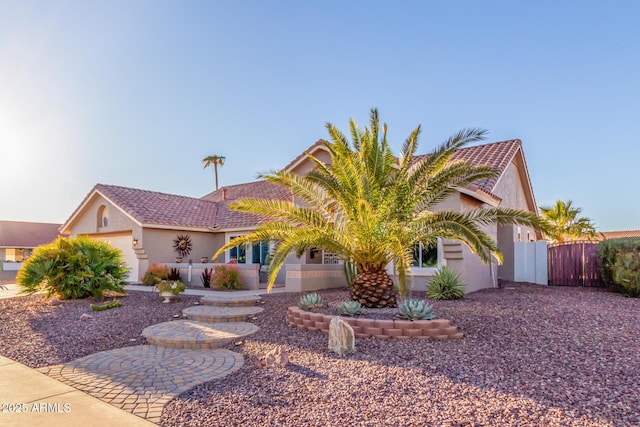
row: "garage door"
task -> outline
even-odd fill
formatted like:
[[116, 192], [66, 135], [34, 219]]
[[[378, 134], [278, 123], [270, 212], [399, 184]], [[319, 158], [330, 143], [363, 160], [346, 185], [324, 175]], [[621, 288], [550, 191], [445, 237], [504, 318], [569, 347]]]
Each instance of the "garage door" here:
[[90, 237], [109, 242], [113, 246], [121, 250], [123, 255], [123, 258], [129, 271], [129, 276], [127, 280], [134, 283], [139, 282], [139, 262], [132, 246], [132, 233], [126, 234], [94, 235]]

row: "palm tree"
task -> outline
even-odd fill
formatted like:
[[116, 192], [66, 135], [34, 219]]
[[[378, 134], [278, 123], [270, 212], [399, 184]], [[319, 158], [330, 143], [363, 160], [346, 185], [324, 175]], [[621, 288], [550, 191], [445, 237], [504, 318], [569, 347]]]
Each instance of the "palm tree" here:
[[204, 164], [204, 168], [205, 168], [211, 165], [214, 167], [215, 176], [216, 190], [218, 190], [218, 166], [223, 166], [226, 159], [224, 156], [212, 155], [206, 157], [202, 160]]
[[385, 268], [393, 261], [398, 273], [400, 293], [404, 296], [407, 290], [406, 281], [412, 263], [414, 246], [420, 243], [426, 246], [442, 238], [462, 241], [485, 262], [502, 259], [495, 242], [480, 226], [491, 223], [515, 223], [536, 226], [538, 222], [535, 214], [509, 209], [481, 209], [461, 212], [432, 210], [433, 206], [446, 199], [460, 187], [498, 174], [488, 167], [475, 167], [463, 162], [450, 162], [454, 153], [467, 143], [484, 139], [484, 131], [476, 129], [464, 130], [449, 139], [428, 156], [414, 157], [420, 132], [419, 125], [403, 144], [399, 159], [393, 156], [386, 135], [386, 124], [380, 130], [377, 110], [373, 109], [370, 116], [370, 128], [359, 129], [354, 120], [350, 121], [352, 144], [334, 125], [326, 124], [332, 141], [325, 144], [331, 156], [331, 164], [325, 164], [311, 155], [306, 155], [316, 166], [307, 176], [297, 176], [284, 170], [260, 175], [266, 180], [288, 188], [303, 203], [297, 204], [281, 200], [247, 199], [232, 203], [231, 209], [264, 215], [274, 219], [258, 226], [256, 230], [222, 247], [213, 257], [234, 246], [270, 239], [276, 243], [270, 266], [269, 290], [289, 253], [303, 254], [311, 246], [335, 254], [344, 261], [355, 266], [357, 273], [350, 288], [351, 298], [368, 307], [392, 307], [396, 305], [394, 285]]
[[591, 219], [587, 217], [579, 217], [582, 211], [582, 208], [573, 207], [571, 200], [563, 201], [558, 199], [553, 206], [540, 206], [542, 218], [545, 224], [544, 231], [547, 238], [556, 243], [579, 240], [594, 240], [596, 237], [596, 231], [593, 223]]

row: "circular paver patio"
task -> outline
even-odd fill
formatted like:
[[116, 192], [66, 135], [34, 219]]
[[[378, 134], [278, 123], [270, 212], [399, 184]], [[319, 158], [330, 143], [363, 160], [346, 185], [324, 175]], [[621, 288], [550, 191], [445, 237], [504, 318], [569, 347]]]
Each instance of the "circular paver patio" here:
[[173, 398], [197, 385], [223, 377], [242, 368], [244, 361], [242, 355], [225, 349], [203, 350], [176, 349], [147, 345], [142, 345], [101, 352], [60, 365], [40, 368], [40, 372], [117, 407], [132, 413], [155, 423], [159, 423], [164, 405]]
[[258, 331], [259, 327], [253, 324], [245, 322], [231, 322], [205, 323], [192, 320], [181, 320], [161, 323], [147, 327], [143, 330], [142, 334], [146, 339], [149, 344], [154, 345], [173, 348], [196, 349], [218, 348], [244, 336], [250, 335]]

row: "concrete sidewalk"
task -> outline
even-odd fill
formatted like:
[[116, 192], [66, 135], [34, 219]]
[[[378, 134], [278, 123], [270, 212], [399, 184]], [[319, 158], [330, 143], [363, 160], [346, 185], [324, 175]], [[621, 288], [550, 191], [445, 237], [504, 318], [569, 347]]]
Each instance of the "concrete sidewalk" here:
[[153, 424], [144, 419], [122, 410], [78, 390], [53, 379], [35, 370], [0, 355], [0, 425], [7, 426], [40, 426], [67, 427], [99, 425], [106, 426], [153, 426]]

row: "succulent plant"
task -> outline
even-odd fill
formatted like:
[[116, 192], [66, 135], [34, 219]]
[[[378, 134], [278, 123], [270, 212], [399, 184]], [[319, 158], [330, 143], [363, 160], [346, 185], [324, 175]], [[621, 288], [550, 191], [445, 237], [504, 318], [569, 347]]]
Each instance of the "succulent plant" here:
[[307, 294], [302, 296], [299, 301], [299, 307], [305, 309], [320, 308], [324, 306], [324, 303], [321, 296], [317, 293], [313, 293]]
[[345, 301], [340, 303], [338, 309], [340, 314], [353, 317], [362, 314], [362, 304], [358, 301]]
[[424, 319], [428, 320], [432, 319], [436, 317], [432, 310], [432, 306], [428, 304], [423, 300], [411, 299], [407, 299], [398, 305], [398, 317], [409, 320], [417, 320]]
[[438, 300], [453, 300], [463, 298], [466, 285], [455, 271], [445, 266], [444, 266], [440, 269], [439, 269], [429, 284], [427, 291], [427, 297]]

